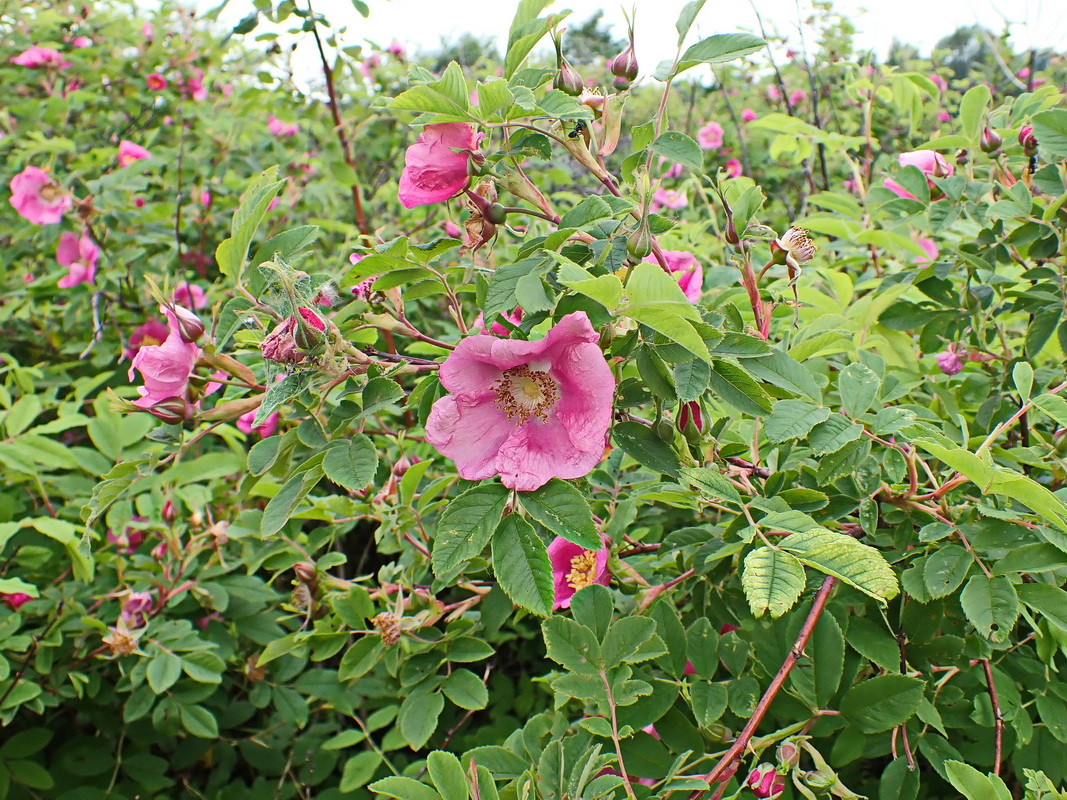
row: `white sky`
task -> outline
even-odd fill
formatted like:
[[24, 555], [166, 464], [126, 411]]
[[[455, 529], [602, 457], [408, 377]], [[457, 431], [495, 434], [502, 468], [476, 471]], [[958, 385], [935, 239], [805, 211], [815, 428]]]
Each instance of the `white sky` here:
[[[1067, 50], [1067, 2], [1063, 0], [835, 0], [834, 8], [852, 19], [857, 31], [857, 47], [872, 47], [883, 57], [894, 38], [916, 45], [925, 55], [938, 40], [960, 26], [981, 23], [997, 35], [1008, 21], [1016, 52], [1033, 47], [1052, 47], [1061, 52]], [[346, 25], [348, 29], [341, 40], [346, 44], [360, 44], [366, 39], [384, 46], [396, 39], [412, 52], [434, 50], [463, 33], [495, 37], [499, 50], [503, 52], [516, 3], [511, 0], [367, 0], [371, 16], [364, 21], [348, 0], [313, 0], [316, 12], [325, 15], [334, 26]], [[659, 61], [673, 57], [677, 35], [673, 26], [686, 0], [625, 0], [626, 7], [637, 5], [637, 53], [642, 73], [650, 73]], [[750, 0], [708, 0], [696, 21], [688, 43], [712, 34], [742, 30], [759, 32]], [[796, 40], [798, 9], [805, 17], [810, 10], [810, 0], [754, 0], [770, 33], [774, 29]], [[626, 35], [621, 5], [593, 0], [556, 0], [545, 13], [570, 8], [573, 13], [566, 22], [581, 23], [600, 7], [618, 39]], [[231, 24], [252, 9], [250, 0], [230, 0], [222, 19]], [[198, 0], [202, 9], [217, 4], [209, 0]], [[809, 33], [808, 48], [813, 49]]]

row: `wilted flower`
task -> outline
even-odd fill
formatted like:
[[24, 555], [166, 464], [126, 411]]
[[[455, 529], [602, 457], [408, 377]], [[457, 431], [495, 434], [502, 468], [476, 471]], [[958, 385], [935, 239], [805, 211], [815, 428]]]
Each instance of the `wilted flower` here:
[[185, 400], [192, 370], [202, 351], [194, 344], [184, 341], [180, 322], [174, 311], [168, 308], [162, 308], [169, 321], [169, 333], [163, 344], [152, 346], [142, 346], [134, 358], [128, 373], [129, 379], [133, 380], [135, 370], [140, 372], [144, 380], [144, 386], [137, 389], [141, 396], [134, 404], [142, 408], [148, 408], [171, 398]]
[[89, 236], [84, 234], [80, 237], [70, 232], [63, 232], [60, 237], [57, 247], [56, 256], [58, 263], [68, 269], [68, 274], [59, 280], [57, 284], [60, 288], [69, 288], [83, 283], [92, 284], [94, 280], [97, 262], [99, 254], [99, 249], [92, 241]]
[[71, 197], [42, 169], [32, 166], [28, 166], [10, 180], [9, 187], [12, 193], [10, 203], [20, 215], [31, 223], [41, 225], [59, 222], [64, 214], [72, 208], [73, 203]]
[[101, 640], [108, 646], [111, 655], [130, 655], [134, 653], [138, 646], [138, 638], [132, 635], [127, 627], [120, 623], [118, 626], [109, 626], [110, 633]]
[[548, 546], [548, 554], [552, 569], [554, 585], [554, 602], [553, 609], [569, 608], [573, 595], [579, 590], [592, 584], [609, 585], [610, 575], [607, 566], [609, 551], [606, 538], [602, 548], [596, 551], [588, 550], [561, 537], [557, 536]]
[[724, 130], [720, 124], [714, 121], [710, 121], [698, 130], [696, 138], [700, 147], [705, 150], [714, 150], [720, 148], [723, 144], [723, 138]]
[[[140, 529], [133, 528], [126, 526], [121, 532], [117, 533], [111, 530], [107, 530], [106, 541], [110, 544], [114, 544], [120, 553], [131, 554], [142, 544], [145, 539], [145, 532]], [[140, 519], [136, 517], [133, 519]]]
[[585, 476], [603, 457], [615, 384], [613, 374], [597, 344], [598, 336], [583, 310], [566, 315], [540, 341], [525, 341], [487, 336], [467, 336], [440, 366], [440, 381], [451, 394], [435, 401], [426, 424], [426, 438], [438, 451], [455, 461], [461, 478], [479, 480], [499, 474], [505, 486], [523, 491], [537, 490], [553, 477], [568, 479]]
[[459, 194], [468, 184], [468, 164], [482, 137], [467, 123], [442, 123], [425, 126], [417, 141], [406, 150], [405, 165], [399, 184], [399, 199], [406, 208], [442, 202]]
[[26, 67], [40, 69], [62, 69], [71, 65], [70, 61], [65, 61], [63, 55], [55, 49], [41, 47], [34, 45], [20, 54], [9, 59], [11, 63]]
[[768, 763], [763, 763], [750, 773], [745, 783], [758, 798], [766, 799], [775, 797], [784, 791], [785, 785], [784, 776], [779, 774], [774, 766]]
[[[703, 272], [701, 264], [691, 252], [676, 250], [663, 250], [662, 252], [669, 270], [676, 279], [687, 299], [695, 304], [700, 299], [703, 288]], [[659, 263], [653, 255], [649, 255], [643, 260], [655, 264]]]
[[119, 619], [120, 623], [132, 628], [140, 628], [147, 624], [148, 614], [155, 605], [151, 592], [134, 592], [126, 596], [123, 600]]
[[794, 226], [790, 228], [780, 237], [772, 241], [771, 246], [772, 259], [779, 264], [786, 264], [795, 269], [799, 270], [800, 265], [809, 262], [814, 256], [817, 249], [805, 229]]
[[943, 374], [951, 376], [960, 372], [963, 367], [963, 362], [954, 345], [950, 345], [948, 349], [938, 355], [936, 359], [939, 368]]
[[118, 152], [118, 164], [121, 169], [139, 160], [150, 158], [151, 154], [147, 149], [141, 146], [127, 140], [122, 140], [119, 145]]

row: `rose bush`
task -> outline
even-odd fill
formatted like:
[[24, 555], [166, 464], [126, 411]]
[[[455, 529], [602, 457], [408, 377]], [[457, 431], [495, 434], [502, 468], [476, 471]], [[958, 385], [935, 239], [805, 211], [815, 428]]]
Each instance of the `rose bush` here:
[[[110, 5], [33, 4], [0, 21], [10, 53], [0, 60], [0, 153], [11, 195], [0, 208], [3, 243], [0, 487], [0, 794], [14, 798], [669, 797], [1052, 797], [1066, 781], [1067, 685], [1060, 677], [1067, 654], [1067, 400], [1064, 248], [1067, 145], [1063, 63], [1010, 52], [956, 71], [947, 59], [874, 66], [851, 49], [848, 27], [824, 10], [814, 18], [821, 50], [766, 71], [765, 40], [745, 33], [685, 39], [701, 3], [690, 4], [677, 24], [685, 44], [650, 78], [639, 79], [632, 38], [597, 62], [569, 56], [562, 17], [522, 3], [500, 64], [430, 69], [402, 50], [329, 49], [328, 20], [287, 3], [263, 3], [225, 37], [168, 5], [148, 23]], [[296, 84], [261, 21], [295, 18], [326, 69], [313, 87]], [[545, 64], [534, 45], [552, 34], [558, 53]]]

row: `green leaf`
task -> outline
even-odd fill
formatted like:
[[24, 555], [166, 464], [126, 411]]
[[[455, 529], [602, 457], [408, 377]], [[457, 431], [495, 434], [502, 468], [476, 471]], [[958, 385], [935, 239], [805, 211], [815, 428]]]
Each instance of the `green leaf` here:
[[720, 398], [744, 413], [754, 416], [761, 416], [772, 412], [771, 402], [765, 391], [740, 367], [728, 361], [717, 361], [713, 364], [710, 382], [713, 390]]
[[1005, 575], [1013, 572], [1028, 573], [1039, 573], [1053, 571], [1067, 567], [1067, 554], [1059, 548], [1047, 543], [1037, 543], [1014, 548], [1008, 552], [1005, 556], [994, 564], [993, 569], [994, 574]]
[[680, 465], [676, 451], [658, 436], [653, 429], [634, 421], [627, 421], [613, 425], [612, 436], [618, 446], [628, 455], [643, 465], [658, 472], [678, 478]]
[[510, 79], [515, 73], [530, 52], [547, 32], [571, 12], [568, 11], [543, 18], [536, 17], [549, 3], [545, 0], [521, 0], [509, 32], [508, 48], [505, 56], [504, 77]]
[[223, 275], [232, 278], [239, 278], [247, 262], [248, 250], [252, 240], [267, 211], [269, 205], [284, 184], [285, 180], [277, 180], [278, 170], [277, 166], [272, 166], [252, 181], [241, 197], [240, 204], [231, 222], [231, 236], [219, 244], [215, 251], [216, 260]]
[[256, 265], [273, 259], [276, 254], [281, 260], [288, 261], [295, 255], [315, 242], [321, 229], [317, 226], [307, 225], [288, 230], [271, 238], [258, 247], [250, 263]]
[[442, 797], [452, 800], [467, 800], [469, 796], [469, 787], [459, 760], [453, 753], [442, 751], [433, 751], [427, 757], [427, 766], [431, 780]]
[[178, 705], [180, 721], [187, 732], [199, 738], [210, 739], [217, 739], [219, 735], [218, 723], [214, 715], [207, 709], [199, 705]]
[[542, 622], [542, 630], [547, 650], [547, 656], [571, 672], [587, 674], [595, 674], [604, 663], [599, 645], [592, 631], [584, 626], [566, 617], [554, 615]]
[[[439, 693], [428, 690], [421, 686], [410, 694], [402, 702], [397, 719], [397, 725], [401, 735], [413, 750], [421, 749], [433, 734], [437, 727], [440, 714], [444, 706], [444, 697]], [[404, 800], [413, 800], [417, 795], [406, 795]]]
[[438, 578], [445, 580], [457, 573], [472, 559], [482, 553], [499, 524], [510, 494], [506, 487], [499, 484], [483, 484], [468, 490], [447, 505], [438, 523], [434, 538], [432, 553], [432, 569]]
[[778, 443], [806, 436], [813, 427], [829, 418], [831, 411], [826, 408], [821, 408], [803, 400], [787, 400], [777, 401], [773, 407], [772, 414], [765, 419], [764, 431], [771, 442]]
[[1011, 800], [1012, 795], [1000, 777], [993, 774], [987, 776], [968, 764], [953, 760], [947, 760], [944, 765], [949, 782], [969, 800]]
[[1034, 115], [1031, 121], [1043, 158], [1050, 163], [1067, 158], [1067, 110], [1061, 109], [1051, 109]]
[[488, 690], [485, 681], [466, 668], [459, 668], [453, 670], [442, 684], [442, 690], [451, 702], [462, 708], [470, 710], [478, 710], [486, 707], [488, 703]]
[[716, 469], [709, 467], [687, 467], [680, 470], [681, 478], [687, 481], [689, 485], [697, 489], [703, 498], [715, 500], [723, 499], [741, 503], [742, 499], [737, 490], [729, 480]]
[[705, 728], [715, 723], [726, 710], [729, 700], [729, 690], [725, 684], [707, 681], [695, 682], [691, 687], [692, 709], [699, 726]]
[[390, 776], [377, 781], [368, 787], [375, 793], [400, 800], [442, 800], [441, 795], [429, 787], [411, 778], [396, 776]]
[[662, 134], [651, 144], [649, 149], [657, 155], [686, 167], [698, 173], [703, 172], [704, 165], [703, 158], [703, 152], [698, 144], [691, 138], [677, 131], [667, 131]]
[[1017, 362], [1014, 367], [1012, 374], [1013, 382], [1020, 394], [1021, 399], [1024, 403], [1029, 400], [1033, 386], [1034, 371], [1031, 365], [1026, 362]]
[[960, 597], [960, 602], [966, 616], [981, 635], [993, 642], [1000, 643], [1007, 641], [1015, 625], [1019, 612], [1017, 593], [1011, 581], [1004, 576], [989, 578], [982, 574], [976, 574], [969, 579]]
[[863, 433], [863, 426], [857, 423], [852, 423], [843, 415], [837, 414], [831, 416], [811, 430], [808, 441], [816, 456], [823, 456], [831, 453], [835, 453], [850, 443], [860, 438]]
[[270, 536], [281, 530], [291, 517], [297, 507], [315, 486], [324, 474], [321, 466], [315, 466], [291, 476], [268, 503], [263, 512], [260, 530], [264, 536]]
[[709, 385], [711, 369], [708, 363], [697, 358], [692, 360], [676, 363], [673, 368], [673, 378], [678, 398], [682, 402], [694, 401], [702, 397]]
[[579, 229], [585, 226], [612, 216], [612, 209], [603, 199], [595, 195], [590, 195], [581, 201], [563, 215], [558, 224], [559, 228], [572, 228]]
[[603, 640], [611, 623], [614, 612], [614, 605], [611, 593], [606, 587], [598, 584], [592, 584], [582, 588], [572, 596], [570, 608], [573, 618], [579, 623], [592, 630], [598, 640]]
[[642, 616], [629, 616], [620, 619], [611, 624], [601, 646], [604, 665], [616, 666], [622, 663], [639, 663], [659, 656], [667, 651], [656, 632], [656, 622], [650, 618]]
[[937, 550], [927, 557], [923, 566], [923, 579], [930, 597], [936, 599], [954, 593], [963, 582], [973, 563], [973, 559], [966, 549], [958, 545], [950, 544]]
[[984, 84], [979, 84], [969, 89], [964, 95], [960, 102], [959, 119], [965, 135], [973, 142], [977, 139], [983, 125], [987, 108], [991, 100], [991, 90]]
[[768, 356], [746, 359], [746, 367], [749, 373], [759, 379], [798, 395], [804, 395], [817, 403], [822, 401], [822, 393], [812, 374], [788, 354], [777, 351]]
[[[29, 595], [33, 598], [39, 598], [39, 592], [37, 587], [19, 578], [0, 578], [0, 593], [7, 594], [21, 593]], [[15, 526], [16, 531], [19, 526]]]
[[1061, 426], [1067, 427], [1067, 401], [1056, 395], [1043, 394], [1033, 399], [1033, 404], [1054, 420]]
[[874, 402], [881, 385], [881, 378], [871, 369], [861, 364], [852, 363], [842, 370], [838, 379], [838, 387], [843, 407], [848, 415], [853, 418], [858, 417], [867, 411]]
[[352, 435], [347, 444], [331, 447], [324, 456], [322, 465], [326, 478], [352, 492], [360, 491], [370, 484], [374, 477], [378, 467], [378, 458], [375, 446], [367, 436], [357, 433]]
[[1046, 619], [1054, 626], [1067, 633], [1067, 592], [1058, 587], [1042, 583], [1024, 583], [1019, 586], [1017, 590], [1019, 598], [1026, 605]]
[[367, 750], [355, 754], [348, 758], [345, 762], [340, 781], [339, 788], [342, 793], [348, 793], [353, 792], [369, 783], [383, 760], [383, 756], [375, 750]]
[[520, 500], [523, 507], [532, 518], [554, 533], [588, 550], [598, 550], [602, 548], [601, 538], [596, 528], [591, 509], [583, 494], [571, 484], [553, 477], [546, 485], [534, 491], [520, 493]]
[[493, 566], [498, 582], [507, 595], [518, 605], [534, 614], [546, 617], [552, 610], [555, 595], [552, 569], [545, 546], [530, 524], [516, 514], [510, 514], [500, 523], [492, 537]]
[[880, 552], [848, 535], [821, 528], [814, 528], [809, 530], [795, 533], [781, 539], [780, 546], [794, 554], [803, 564], [838, 578], [882, 603], [896, 596], [900, 591], [895, 573]]
[[[371, 670], [381, 659], [385, 651], [385, 646], [380, 637], [368, 635], [357, 640], [346, 652], [339, 666], [338, 673], [339, 680], [346, 681], [361, 677]], [[260, 663], [264, 662], [261, 656]]]
[[161, 651], [158, 655], [153, 656], [147, 665], [146, 674], [148, 683], [154, 693], [158, 695], [164, 693], [176, 683], [182, 672], [182, 660], [172, 652]]
[[769, 611], [772, 618], [779, 618], [793, 607], [805, 588], [805, 576], [803, 566], [795, 557], [786, 552], [766, 547], [758, 547], [745, 557], [742, 585], [753, 614], [757, 618]]
[[762, 38], [746, 33], [714, 34], [691, 46], [685, 51], [675, 72], [676, 75], [698, 64], [718, 64], [738, 59], [755, 52], [768, 45]]
[[862, 733], [871, 734], [883, 732], [904, 723], [915, 714], [923, 698], [925, 682], [917, 678], [891, 674], [876, 677], [863, 681], [846, 692], [842, 700], [840, 709], [843, 716]]
[[706, 0], [692, 0], [683, 7], [676, 22], [676, 29], [678, 33], [678, 38], [677, 45], [680, 49], [696, 17], [705, 4]]

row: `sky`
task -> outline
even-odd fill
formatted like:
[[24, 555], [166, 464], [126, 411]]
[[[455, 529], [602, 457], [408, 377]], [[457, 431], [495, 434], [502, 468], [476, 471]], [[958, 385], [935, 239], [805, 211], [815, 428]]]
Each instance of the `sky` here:
[[[926, 54], [937, 41], [960, 26], [980, 23], [998, 34], [1009, 22], [1015, 50], [1048, 47], [1067, 52], [1067, 1], [1052, 0], [835, 0], [834, 8], [852, 20], [858, 32], [856, 42], [860, 49], [872, 48], [883, 58], [894, 38], [917, 46]], [[464, 32], [497, 39], [498, 49], [503, 52], [517, 0], [367, 0], [371, 15], [365, 20], [356, 12], [350, 0], [313, 0], [316, 12], [326, 16], [335, 27], [348, 26], [341, 40], [346, 44], [360, 44], [366, 39], [383, 46], [397, 40], [411, 52], [437, 50], [443, 41], [453, 41]], [[806, 17], [812, 7], [809, 0], [708, 0], [697, 19], [687, 44], [713, 34], [742, 30], [759, 33], [753, 2], [768, 29], [791, 37], [798, 45], [798, 11]], [[674, 23], [686, 0], [626, 0], [626, 8], [636, 5], [637, 53], [642, 73], [651, 73], [659, 61], [673, 57], [677, 39]], [[626, 35], [622, 6], [595, 0], [556, 0], [545, 13], [572, 9], [570, 20], [580, 24], [602, 7], [605, 20], [619, 39]], [[221, 20], [232, 24], [249, 12], [252, 0], [230, 0]], [[217, 0], [200, 0], [201, 9], [217, 5]]]

